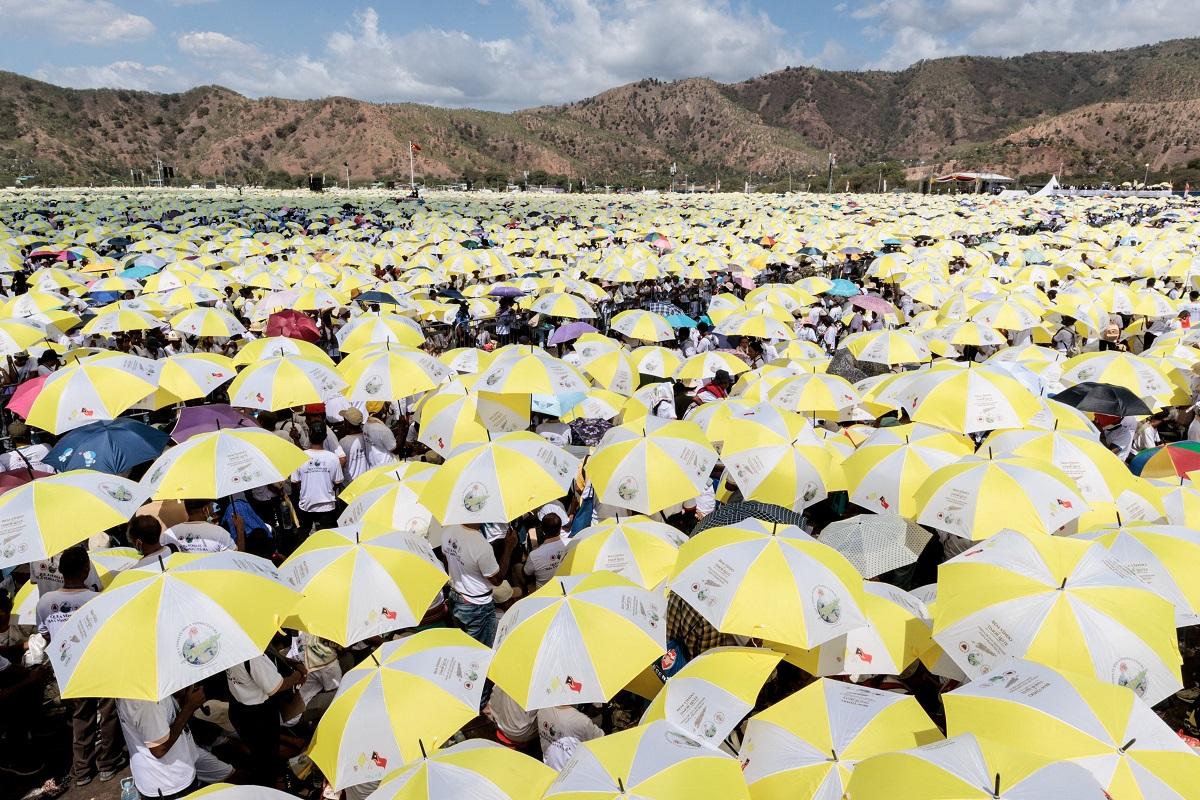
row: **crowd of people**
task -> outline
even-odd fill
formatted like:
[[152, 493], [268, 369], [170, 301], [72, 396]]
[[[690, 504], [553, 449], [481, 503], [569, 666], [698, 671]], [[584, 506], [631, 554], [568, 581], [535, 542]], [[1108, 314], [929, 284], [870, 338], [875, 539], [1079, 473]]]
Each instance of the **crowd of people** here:
[[[681, 363], [707, 353], [723, 353], [745, 368], [713, 369], [697, 378], [639, 372], [621, 401], [641, 400], [641, 415], [666, 420], [703, 420], [706, 407], [757, 398], [755, 381], [773, 370], [839, 375], [862, 390], [923, 365], [859, 360], [848, 347], [871, 333], [923, 330], [934, 359], [993, 366], [1008, 352], [1038, 351], [1057, 365], [1085, 353], [1109, 351], [1177, 358], [1200, 311], [1193, 272], [1174, 269], [1167, 255], [1144, 269], [1123, 269], [1092, 246], [1058, 259], [1088, 232], [1116, 226], [1111, 249], [1138, 247], [1137, 231], [1161, 230], [1197, 216], [1195, 207], [1141, 202], [1032, 210], [977, 231], [880, 238], [876, 247], [785, 248], [729, 215], [719, 229], [753, 252], [726, 249], [723, 269], [697, 277], [669, 273], [633, 280], [586, 266], [629, 246], [665, 261], [676, 246], [629, 236], [622, 228], [664, 213], [665, 208], [605, 207], [605, 218], [622, 220], [594, 239], [598, 206], [575, 209], [547, 202], [531, 209], [493, 208], [495, 226], [461, 227], [474, 255], [501, 249], [506, 229], [586, 232], [567, 253], [536, 258], [517, 247], [512, 275], [497, 278], [483, 260], [456, 270], [425, 269], [427, 281], [413, 282], [415, 249], [391, 263], [347, 260], [364, 280], [345, 292], [346, 302], [308, 310], [311, 343], [336, 363], [347, 357], [339, 334], [362, 316], [408, 309], [396, 288], [407, 284], [436, 306], [421, 319], [425, 352], [449, 360], [468, 347], [488, 356], [511, 347], [542, 349], [584, 374], [589, 364], [578, 339], [554, 336], [573, 319], [538, 312], [532, 302], [554, 283], [594, 286], [590, 333], [632, 353], [640, 346], [662, 347]], [[304, 452], [305, 461], [287, 479], [223, 497], [147, 501], [130, 520], [48, 558], [5, 569], [0, 595], [0, 769], [45, 797], [129, 774], [140, 797], [173, 800], [209, 783], [256, 783], [311, 798], [339, 796], [306, 754], [314, 730], [346, 674], [384, 643], [432, 628], [455, 627], [491, 648], [504, 612], [558, 576], [573, 537], [597, 523], [630, 513], [602, 501], [585, 470], [564, 494], [504, 522], [431, 525], [430, 543], [449, 580], [416, 626], [342, 645], [297, 628], [281, 629], [263, 654], [161, 699], [61, 698], [47, 658], [68, 620], [112, 580], [93, 556], [117, 548], [133, 548], [122, 571], [163, 564], [172, 554], [244, 551], [280, 565], [315, 532], [336, 528], [347, 507], [341, 492], [365, 474], [402, 461], [442, 465], [451, 451], [422, 435], [422, 394], [367, 401], [339, 396], [285, 409], [234, 409], [246, 425], [272, 431]], [[270, 337], [272, 284], [221, 282], [200, 305], [226, 312], [245, 330], [236, 336], [200, 336], [163, 325], [125, 330], [86, 330], [111, 302], [136, 310], [148, 295], [135, 287], [92, 293], [82, 281], [98, 261], [130, 270], [144, 253], [118, 232], [149, 221], [158, 232], [180, 230], [179, 208], [167, 212], [135, 196], [95, 213], [114, 233], [67, 262], [47, 241], [78, 234], [86, 202], [32, 207], [0, 203], [0, 231], [14, 234], [7, 309], [21, 309], [21, 298], [53, 297], [28, 315], [49, 331], [44, 345], [8, 353], [2, 392], [9, 401], [30, 381], [46, 379], [105, 350], [156, 362], [192, 352], [235, 357], [250, 341]], [[369, 255], [389, 247], [388, 232], [401, 231], [418, 246], [426, 218], [465, 209], [412, 207], [396, 218], [364, 201], [335, 210], [288, 202], [251, 216], [235, 205], [196, 207], [187, 224], [204, 228], [234, 221], [248, 236], [292, 231], [282, 247], [229, 263], [272, 275], [304, 251], [313, 263], [334, 262], [336, 241], [319, 237], [339, 223]], [[627, 690], [606, 703], [527, 710], [489, 681], [477, 716], [453, 738], [487, 738], [561, 769], [583, 743], [635, 725], [649, 701]], [[754, 516], [819, 535], [829, 524], [878, 510], [857, 505], [843, 487], [788, 506], [754, 502], [718, 460], [695, 494], [653, 514], [685, 540], [702, 530]], [[1165, 443], [1200, 440], [1197, 359], [1176, 369], [1185, 381], [1148, 411], [1094, 415], [1095, 435], [1122, 463]], [[671, 664], [656, 664], [661, 680], [714, 647], [760, 645], [750, 637], [722, 632], [674, 592], [665, 606]], [[58, 437], [5, 410], [7, 437], [0, 465], [14, 487], [57, 471]], [[628, 406], [593, 417], [535, 410], [531, 400], [524, 427], [555, 445], [584, 456], [630, 415]], [[862, 686], [913, 695], [933, 722], [945, 725], [941, 697], [967, 678], [913, 659], [900, 674], [840, 676]], [[1187, 627], [1179, 629], [1184, 687], [1154, 708], [1180, 737], [1199, 737], [1200, 647]], [[938, 332], [975, 319], [951, 307], [973, 292], [969, 302], [1041, 303], [1047, 312], [1025, 327], [988, 326], [993, 338], [938, 339]], [[969, 548], [972, 541], [929, 526], [933, 534], [912, 563], [871, 578], [908, 592], [937, 583], [939, 565]], [[860, 439], [892, 427], [912, 428], [911, 409], [893, 408], [870, 414], [807, 413], [808, 423], [825, 438]], [[202, 397], [123, 413], [169, 435], [186, 408], [230, 403], [225, 385]], [[818, 678], [783, 660], [762, 690], [755, 708], [767, 708]], [[884, 274], [879, 263], [934, 263], [945, 287], [925, 296], [915, 285]], [[621, 314], [646, 309], [671, 322], [670, 337], [653, 342], [621, 333]], [[777, 336], [734, 333], [723, 305], [753, 314], [788, 313]], [[1163, 300], [1154, 310], [1091, 302], [1099, 283], [1138, 298], [1152, 292]], [[796, 210], [755, 208], [756, 230], [805, 229]], [[1067, 388], [1053, 371], [1036, 373], [1019, 365], [1011, 374], [1047, 395]], [[28, 583], [39, 592], [31, 617], [19, 620], [13, 601]], [[803, 286], [826, 286], [803, 303], [769, 288]], [[345, 800], [362, 800], [379, 786], [376, 780], [340, 789]], [[978, 222], [992, 212], [964, 199], [955, 211]], [[884, 224], [864, 205], [855, 214], [865, 226]], [[150, 466], [148, 459], [121, 473], [138, 482]], [[70, 757], [52, 752], [46, 743], [62, 744], [69, 725]], [[14, 238], [31, 218], [38, 221], [35, 239]], [[967, 434], [976, 446], [990, 433], [980, 428]], [[1179, 249], [1196, 252], [1195, 235]], [[737, 752], [738, 731], [726, 745]]]

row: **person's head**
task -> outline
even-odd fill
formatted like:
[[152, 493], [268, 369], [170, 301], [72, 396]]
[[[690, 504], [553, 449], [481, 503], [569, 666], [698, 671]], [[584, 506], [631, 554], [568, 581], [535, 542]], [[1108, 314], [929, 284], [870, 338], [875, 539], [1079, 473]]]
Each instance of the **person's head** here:
[[59, 558], [58, 569], [65, 583], [74, 585], [83, 583], [87, 578], [91, 568], [89, 559], [86, 549], [82, 546], [75, 546], [63, 551]]
[[7, 432], [11, 440], [14, 445], [25, 445], [31, 442], [27, 425], [18, 420], [11, 423], [7, 426]]
[[732, 380], [730, 374], [725, 370], [721, 369], [716, 371], [712, 381], [713, 384], [726, 390], [732, 386]]
[[1190, 301], [1195, 301], [1200, 300], [1200, 290], [1191, 290], [1188, 295]]
[[711, 326], [707, 323], [702, 321], [698, 323], [697, 328], [700, 334], [707, 334], [711, 331]]
[[327, 430], [324, 418], [316, 419], [310, 418], [308, 422], [310, 449], [322, 449], [327, 435]]
[[184, 505], [189, 521], [207, 521], [212, 507], [212, 501], [205, 499], [185, 499]]
[[25, 351], [20, 351], [12, 356], [15, 365], [19, 368], [25, 367], [29, 360], [29, 353]]
[[362, 427], [364, 420], [362, 412], [356, 408], [351, 407], [340, 412], [340, 415], [344, 422], [347, 428], [353, 431], [358, 431]]
[[543, 542], [560, 536], [562, 529], [562, 521], [558, 515], [553, 513], [548, 513], [539, 520], [538, 527], [539, 539]]
[[1064, 315], [1062, 318], [1062, 325], [1065, 327], [1072, 328], [1076, 323], [1076, 319], [1070, 316]]
[[137, 515], [130, 520], [127, 530], [127, 537], [130, 545], [144, 555], [157, 551], [161, 546], [160, 539], [163, 529], [161, 522], [155, 517], [147, 515]]
[[38, 365], [46, 367], [49, 369], [56, 369], [60, 364], [60, 360], [58, 354], [51, 350], [46, 350], [41, 353], [37, 360]]

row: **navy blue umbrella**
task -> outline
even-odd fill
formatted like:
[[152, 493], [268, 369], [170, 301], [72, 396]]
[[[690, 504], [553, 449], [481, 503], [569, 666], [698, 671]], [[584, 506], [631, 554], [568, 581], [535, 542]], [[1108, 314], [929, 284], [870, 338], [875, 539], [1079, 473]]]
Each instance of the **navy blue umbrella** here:
[[84, 468], [112, 474], [123, 473], [138, 465], [156, 459], [167, 446], [169, 438], [165, 432], [128, 418], [94, 422], [71, 431], [64, 435], [43, 461], [59, 471]]

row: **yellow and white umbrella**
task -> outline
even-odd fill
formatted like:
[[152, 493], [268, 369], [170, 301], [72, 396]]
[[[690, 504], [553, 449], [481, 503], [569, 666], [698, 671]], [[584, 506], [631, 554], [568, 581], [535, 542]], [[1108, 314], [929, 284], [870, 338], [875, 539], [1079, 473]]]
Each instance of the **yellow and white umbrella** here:
[[1101, 545], [1068, 538], [1004, 531], [966, 551], [939, 567], [933, 638], [969, 677], [976, 679], [995, 673], [1006, 656], [1025, 658], [1059, 669], [1094, 675], [1097, 679], [1129, 687], [1153, 705], [1182, 688], [1173, 606], [1120, 566]]
[[754, 707], [760, 691], [782, 658], [782, 654], [769, 649], [753, 647], [719, 647], [708, 650], [689, 661], [677, 672], [671, 676], [643, 714], [639, 724], [645, 725], [658, 720], [664, 720], [694, 740], [711, 747], [719, 747], [730, 733]]
[[891, 513], [910, 518], [917, 512], [915, 492], [936, 470], [953, 464], [971, 452], [970, 444], [955, 440], [948, 432], [940, 437], [897, 435], [885, 427], [870, 437], [840, 465], [847, 482], [850, 502], [878, 513]]
[[1088, 508], [1072, 480], [1061, 471], [1046, 462], [1031, 458], [1003, 457], [988, 459], [969, 456], [934, 471], [917, 490], [914, 498], [915, 522], [968, 539], [985, 539], [997, 532], [1009, 528], [1041, 534], [1051, 534], [1081, 516]]
[[537, 760], [492, 741], [470, 738], [446, 749], [436, 751], [404, 765], [381, 781], [379, 787], [368, 796], [371, 800], [448, 800], [452, 798], [479, 798], [489, 800], [529, 800], [540, 798], [556, 774], [553, 770]]
[[404, 398], [432, 389], [450, 378], [452, 372], [435, 357], [419, 349], [390, 345], [356, 352], [339, 363], [337, 371], [348, 385], [344, 395], [352, 401], [392, 401]]
[[394, 314], [374, 313], [361, 316], [348, 323], [337, 332], [337, 338], [342, 352], [352, 352], [371, 345], [394, 344], [410, 347], [417, 347], [426, 339], [419, 324], [407, 317]]
[[821, 679], [751, 717], [738, 756], [753, 800], [788, 800], [799, 797], [827, 800], [841, 799], [857, 763], [871, 756], [940, 740], [942, 736], [915, 698], [838, 681]]
[[279, 356], [254, 363], [244, 368], [230, 385], [228, 391], [230, 404], [238, 407], [274, 410], [310, 404], [322, 403], [342, 393], [347, 387], [345, 380], [333, 369], [321, 362], [294, 356]]
[[930, 361], [932, 357], [928, 345], [918, 336], [907, 331], [880, 330], [863, 332], [846, 337], [843, 346], [859, 361], [891, 365], [900, 364], [922, 363]]
[[190, 437], [184, 442], [168, 449], [150, 465], [141, 483], [148, 494], [157, 499], [216, 499], [255, 488], [287, 480], [292, 473], [307, 461], [305, 453], [289, 441], [264, 430], [253, 428], [239, 428], [201, 433]]
[[266, 560], [234, 550], [208, 554], [173, 553], [159, 565], [124, 571], [111, 585], [77, 611], [60, 630], [49, 655], [63, 697], [129, 698], [155, 701], [261, 654], [300, 596], [280, 581], [273, 565]]
[[668, 578], [674, 567], [680, 546], [687, 540], [687, 536], [672, 526], [640, 516], [610, 519], [583, 529], [571, 537], [559, 569], [560, 574], [579, 575], [602, 570], [614, 572], [648, 589], [652, 589]]
[[913, 421], [925, 423], [957, 432], [970, 433], [1001, 428], [1022, 428], [1040, 409], [1036, 397], [1021, 383], [1001, 369], [985, 367], [924, 370], [907, 385], [900, 400]]
[[279, 577], [304, 597], [294, 609], [290, 625], [345, 646], [393, 631], [417, 625], [448, 578], [423, 535], [400, 531], [361, 537], [357, 527], [344, 527], [314, 532], [280, 566]]
[[423, 750], [433, 750], [478, 714], [485, 677], [493, 652], [458, 629], [428, 629], [401, 640], [387, 642], [342, 677], [336, 694], [318, 723], [309, 750], [310, 756], [334, 789], [374, 781], [393, 774], [398, 765], [424, 757]]
[[647, 417], [637, 422], [614, 427], [606, 432], [586, 465], [586, 475], [595, 487], [598, 502], [647, 514], [655, 513], [667, 507], [697, 497], [717, 460], [717, 455], [698, 426], [693, 423]]
[[666, 598], [661, 594], [647, 590], [611, 572], [597, 572], [586, 575], [557, 577], [538, 590], [514, 604], [501, 619], [495, 639], [495, 656], [488, 676], [526, 710], [570, 704], [606, 702], [666, 650]]
[[721, 461], [725, 464], [727, 479], [738, 487], [745, 499], [761, 501], [799, 510], [825, 499], [830, 475], [830, 454], [808, 421], [799, 415], [784, 411], [774, 404], [762, 403], [742, 412], [731, 413], [722, 429]]
[[232, 314], [221, 309], [200, 307], [186, 310], [174, 315], [170, 320], [169, 325], [171, 329], [184, 334], [205, 337], [228, 338], [240, 336], [246, 332], [246, 327]]
[[581, 370], [595, 381], [597, 385], [626, 397], [631, 396], [638, 387], [639, 379], [639, 367], [631, 355], [621, 348], [598, 353], [581, 361]]
[[703, 796], [725, 800], [749, 800], [749, 794], [737, 760], [722, 751], [701, 745], [665, 721], [661, 720], [595, 739], [581, 745], [542, 797], [547, 800], [694, 800]]
[[332, 368], [333, 363], [327, 354], [314, 344], [301, 340], [288, 337], [270, 337], [251, 341], [240, 349], [234, 359], [237, 366], [244, 366], [271, 359], [283, 357], [298, 356], [303, 359], [321, 362]]
[[510, 349], [497, 351], [474, 385], [480, 391], [508, 394], [561, 394], [573, 392], [586, 392], [590, 385], [586, 378], [576, 369], [560, 359], [553, 357], [543, 349], [524, 346], [516, 346]]
[[212, 391], [235, 376], [236, 370], [232, 359], [219, 354], [207, 353], [187, 353], [173, 355], [161, 360], [161, 370], [158, 383], [160, 393], [165, 393], [179, 400], [189, 400], [207, 396]]
[[1141, 398], [1169, 399], [1174, 392], [1172, 382], [1156, 361], [1126, 352], [1114, 351], [1102, 351], [1093, 353], [1084, 353], [1067, 360], [1062, 366], [1061, 382], [1066, 386], [1072, 386], [1084, 382], [1106, 383], [1128, 389]]
[[10, 567], [48, 558], [86, 539], [93, 534], [126, 522], [144, 501], [147, 492], [140, 485], [125, 478], [95, 471], [79, 469], [39, 478], [0, 494], [0, 568]]
[[981, 452], [1038, 459], [1054, 465], [1075, 482], [1080, 495], [1088, 502], [1116, 503], [1122, 492], [1129, 486], [1132, 477], [1128, 468], [1115, 454], [1087, 432], [1027, 430], [1009, 430], [994, 433], [985, 440], [980, 447]]
[[45, 328], [41, 325], [20, 319], [5, 319], [0, 321], [0, 357], [12, 355], [27, 350], [45, 338], [46, 334]]
[[342, 490], [340, 497], [345, 503], [353, 503], [357, 498], [374, 489], [385, 488], [401, 481], [412, 480], [423, 484], [438, 469], [437, 465], [422, 461], [399, 461], [382, 464], [372, 468], [361, 474]]
[[86, 335], [107, 335], [119, 332], [154, 329], [162, 325], [162, 321], [150, 314], [143, 311], [130, 309], [118, 309], [97, 314], [82, 327], [81, 332]]
[[1078, 764], [1066, 761], [1054, 761], [1044, 755], [998, 745], [992, 741], [969, 735], [960, 735], [924, 746], [874, 755], [858, 763], [848, 783], [845, 796], [854, 800], [1109, 800], [1094, 776]]
[[78, 363], [63, 367], [50, 375], [31, 405], [26, 421], [30, 425], [56, 434], [60, 434], [95, 421], [114, 419], [126, 410], [155, 391], [158, 374], [157, 368], [148, 376], [142, 360], [132, 355]]
[[1089, 770], [1112, 798], [1185, 798], [1200, 784], [1200, 757], [1133, 691], [1084, 675], [1057, 671], [1042, 664], [1012, 658], [1000, 664], [989, 678], [974, 681], [943, 696], [950, 736], [972, 734], [1071, 761]]
[[507, 522], [534, 508], [564, 495], [578, 473], [580, 463], [578, 459], [534, 433], [521, 431], [502, 435], [476, 446], [464, 446], [447, 460], [423, 488], [418, 499], [443, 524]]
[[1200, 624], [1200, 586], [1193, 578], [1200, 566], [1200, 534], [1195, 529], [1178, 525], [1135, 524], [1113, 529], [1101, 529], [1078, 534], [1077, 538], [1098, 542], [1104, 546], [1154, 592], [1171, 603], [1175, 611], [1176, 625], [1180, 627]]
[[658, 377], [666, 378], [673, 376], [681, 365], [683, 360], [677, 351], [671, 350], [660, 346], [648, 345], [636, 348], [630, 353], [637, 372]]
[[675, 372], [674, 377], [678, 380], [704, 380], [715, 376], [718, 371], [724, 371], [733, 377], [749, 370], [749, 366], [740, 357], [725, 351], [708, 351], [691, 356], [685, 359]]
[[669, 588], [721, 632], [766, 639], [786, 645], [810, 649], [867, 623], [862, 609], [862, 578], [844, 556], [792, 526], [769, 525], [756, 519], [748, 519], [735, 526], [714, 527], [697, 534], [681, 547]]
[[424, 473], [402, 480], [389, 480], [378, 486], [348, 498], [346, 492], [342, 492], [342, 500], [349, 503], [338, 518], [338, 526], [352, 526], [361, 530], [364, 539], [383, 533], [399, 531], [425, 536], [433, 524], [431, 512], [419, 503], [418, 493], [433, 473]]
[[576, 295], [563, 292], [557, 292], [539, 296], [529, 307], [536, 313], [554, 317], [573, 319], [590, 319], [598, 316], [588, 301]]
[[650, 311], [639, 309], [632, 309], [615, 314], [610, 323], [611, 329], [630, 338], [649, 342], [670, 341], [676, 338], [674, 330], [663, 315]]
[[863, 399], [857, 390], [842, 376], [831, 374], [818, 373], [800, 375], [784, 380], [771, 389], [769, 394], [772, 404], [789, 411], [814, 414], [834, 415], [861, 403]]

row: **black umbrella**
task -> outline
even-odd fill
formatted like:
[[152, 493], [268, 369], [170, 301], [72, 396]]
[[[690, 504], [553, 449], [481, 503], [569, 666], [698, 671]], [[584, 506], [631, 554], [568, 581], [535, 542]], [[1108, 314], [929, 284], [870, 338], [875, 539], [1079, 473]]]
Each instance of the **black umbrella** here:
[[765, 522], [799, 526], [804, 522], [803, 514], [781, 506], [755, 501], [741, 501], [727, 504], [719, 507], [700, 521], [692, 532], [692, 535], [713, 527], [737, 524], [749, 518], [759, 519]]
[[1143, 400], [1127, 388], [1106, 383], [1082, 382], [1049, 398], [1068, 405], [1081, 411], [1105, 414], [1112, 416], [1139, 416], [1150, 415], [1152, 411]]

